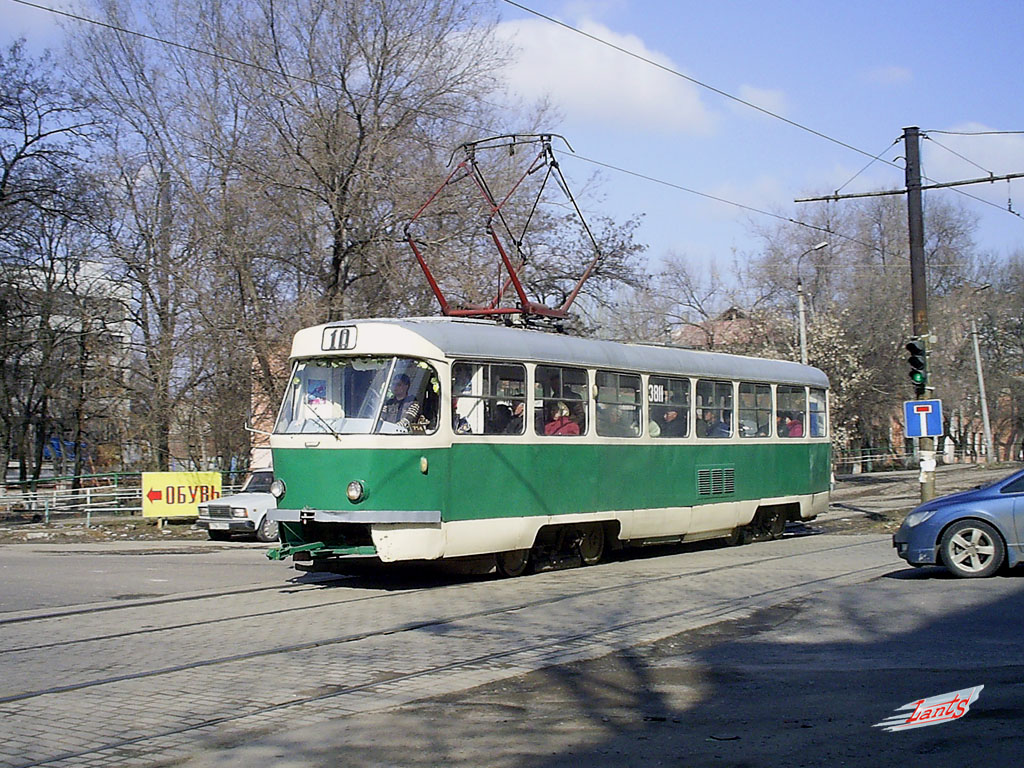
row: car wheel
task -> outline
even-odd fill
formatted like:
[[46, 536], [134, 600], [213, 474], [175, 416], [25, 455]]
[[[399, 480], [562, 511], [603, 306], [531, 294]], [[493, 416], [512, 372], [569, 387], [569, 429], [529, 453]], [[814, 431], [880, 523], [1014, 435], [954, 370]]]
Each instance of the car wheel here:
[[950, 526], [943, 534], [940, 545], [940, 552], [943, 563], [950, 572], [956, 576], [966, 578], [976, 578], [992, 576], [1001, 567], [1005, 559], [1005, 547], [998, 531], [990, 524], [977, 520], [962, 520]]
[[270, 520], [265, 514], [262, 520], [256, 531], [256, 537], [259, 542], [271, 542], [278, 541], [279, 535], [278, 525], [277, 521]]

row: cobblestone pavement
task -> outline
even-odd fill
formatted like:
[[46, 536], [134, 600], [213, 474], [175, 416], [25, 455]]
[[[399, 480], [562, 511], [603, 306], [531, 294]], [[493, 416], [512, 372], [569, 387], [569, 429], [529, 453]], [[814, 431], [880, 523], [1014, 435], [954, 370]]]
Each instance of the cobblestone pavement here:
[[[554, 665], [598, 657], [844, 585], [859, 583], [904, 567], [893, 555], [887, 535], [797, 536], [736, 548], [695, 545], [630, 554], [595, 567], [546, 572], [512, 581], [403, 570], [340, 576], [306, 576], [221, 589], [0, 614], [0, 766], [127, 766], [165, 764], [277, 730], [321, 723], [440, 695], [451, 694]], [[57, 548], [38, 553], [38, 574], [47, 574], [47, 559], [61, 557]], [[206, 555], [199, 549], [188, 557], [187, 567], [202, 572]]]

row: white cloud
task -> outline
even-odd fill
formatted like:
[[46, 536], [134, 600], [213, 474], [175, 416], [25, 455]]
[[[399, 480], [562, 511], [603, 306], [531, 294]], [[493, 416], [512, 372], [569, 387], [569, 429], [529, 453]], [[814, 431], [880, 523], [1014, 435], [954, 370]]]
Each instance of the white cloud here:
[[[754, 86], [744, 84], [740, 86], [737, 97], [756, 106], [778, 115], [784, 115], [787, 110], [787, 101], [783, 91], [778, 90], [758, 88]], [[731, 102], [734, 111], [741, 116], [748, 117], [753, 114], [749, 107], [735, 102]]]
[[[513, 92], [528, 100], [548, 96], [567, 118], [661, 133], [707, 134], [714, 125], [713, 116], [702, 103], [696, 86], [674, 75], [547, 21], [530, 19], [500, 23], [497, 33], [519, 49], [518, 60], [507, 69], [508, 83]], [[586, 21], [577, 26], [586, 32], [672, 69], [679, 69], [666, 55], [648, 49], [637, 36], [618, 34], [598, 23]]]
[[864, 77], [870, 82], [886, 86], [894, 86], [903, 85], [909, 83], [913, 80], [913, 72], [907, 68], [893, 65], [877, 67], [867, 71]]

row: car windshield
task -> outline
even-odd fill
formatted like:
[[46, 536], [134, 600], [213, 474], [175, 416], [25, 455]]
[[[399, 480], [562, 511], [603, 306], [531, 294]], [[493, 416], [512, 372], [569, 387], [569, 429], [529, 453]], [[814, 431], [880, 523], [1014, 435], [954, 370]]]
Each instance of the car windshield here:
[[335, 357], [298, 360], [295, 364], [275, 429], [278, 434], [332, 434], [336, 436], [359, 434], [424, 434], [436, 431], [439, 396], [439, 380], [433, 368], [425, 362], [407, 358], [389, 357]]
[[258, 471], [252, 473], [249, 477], [242, 490], [243, 492], [256, 493], [264, 493], [269, 492], [271, 484], [273, 481], [273, 473], [269, 471]]

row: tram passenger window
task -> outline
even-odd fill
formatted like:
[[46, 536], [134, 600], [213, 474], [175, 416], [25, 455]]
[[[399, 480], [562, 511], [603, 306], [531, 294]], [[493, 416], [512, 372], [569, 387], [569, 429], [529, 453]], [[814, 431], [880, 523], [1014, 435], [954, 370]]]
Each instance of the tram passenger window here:
[[523, 434], [524, 430], [526, 399], [526, 372], [524, 366], [513, 364], [458, 362], [453, 367], [452, 409], [453, 429], [457, 434]]
[[725, 438], [732, 435], [733, 412], [733, 386], [731, 382], [703, 380], [698, 380], [696, 391], [696, 404], [698, 412], [697, 433], [698, 437], [713, 438]]
[[690, 383], [688, 379], [650, 376], [648, 380], [649, 434], [655, 438], [687, 437], [689, 430]]
[[640, 432], [642, 404], [641, 389], [641, 381], [638, 375], [598, 371], [596, 375], [597, 391], [597, 416], [596, 427], [598, 435], [614, 437], [638, 437]]
[[783, 438], [803, 437], [805, 433], [804, 426], [806, 419], [806, 392], [804, 387], [781, 385], [777, 387], [777, 410], [776, 414], [777, 434]]
[[587, 432], [587, 415], [589, 395], [589, 384], [587, 370], [549, 366], [537, 366], [535, 376], [535, 412], [534, 417], [536, 434], [545, 435], [581, 435]]
[[771, 435], [770, 425], [772, 409], [771, 387], [766, 384], [743, 383], [739, 384], [738, 426], [740, 437], [762, 437]]
[[822, 389], [811, 388], [809, 401], [810, 409], [810, 420], [809, 425], [811, 437], [823, 437], [827, 435], [826, 401], [826, 392]]

